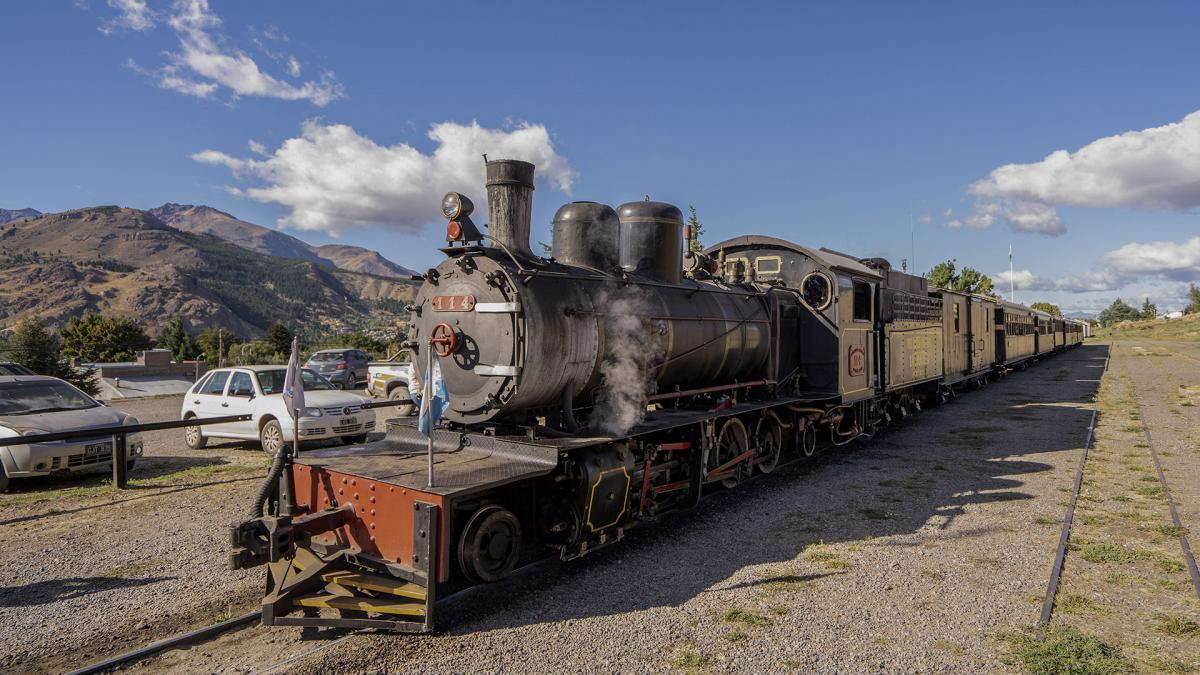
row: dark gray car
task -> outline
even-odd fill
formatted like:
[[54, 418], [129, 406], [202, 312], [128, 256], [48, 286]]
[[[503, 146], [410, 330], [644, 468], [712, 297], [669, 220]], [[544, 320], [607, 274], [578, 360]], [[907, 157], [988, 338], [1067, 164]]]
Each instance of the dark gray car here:
[[318, 373], [340, 388], [347, 389], [356, 388], [368, 375], [369, 354], [357, 349], [332, 349], [317, 351], [311, 355], [305, 365]]

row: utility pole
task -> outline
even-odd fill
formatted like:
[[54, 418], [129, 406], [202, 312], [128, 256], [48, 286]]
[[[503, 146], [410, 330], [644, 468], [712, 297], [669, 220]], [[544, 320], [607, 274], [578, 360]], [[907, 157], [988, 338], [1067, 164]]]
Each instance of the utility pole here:
[[1013, 251], [1011, 243], [1009, 247], [1010, 277], [1010, 302], [1015, 303], [1015, 284], [1013, 274]]

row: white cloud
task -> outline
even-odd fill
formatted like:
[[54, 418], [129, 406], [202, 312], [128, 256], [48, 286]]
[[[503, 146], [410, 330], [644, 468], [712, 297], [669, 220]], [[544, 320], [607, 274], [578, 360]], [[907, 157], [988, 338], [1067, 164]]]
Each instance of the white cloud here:
[[954, 212], [952, 208], [946, 208], [942, 213], [943, 216], [948, 218], [952, 216]]
[[1011, 276], [1016, 289], [1078, 293], [1120, 290], [1134, 283], [1169, 282], [1165, 287], [1174, 289], [1177, 284], [1200, 281], [1200, 235], [1181, 243], [1165, 241], [1143, 243], [1131, 242], [1107, 253], [1100, 259], [1096, 269], [1080, 274], [1049, 278], [1041, 278], [1029, 270], [1003, 271], [993, 275], [998, 287], [1006, 287]]
[[141, 32], [150, 31], [155, 25], [156, 15], [148, 6], [145, 0], [107, 0], [107, 5], [119, 14], [103, 22], [98, 30], [106, 35], [110, 35], [123, 29]]
[[1057, 211], [1057, 206], [1116, 207], [1186, 211], [1200, 208], [1200, 110], [1175, 123], [1098, 139], [1074, 152], [1059, 150], [1034, 163], [1005, 165], [994, 170], [985, 178], [971, 185], [969, 191], [978, 197], [977, 214], [990, 225], [1003, 219], [1016, 230], [1054, 235], [1061, 234], [1066, 228]]
[[[151, 30], [157, 21], [165, 21], [174, 31], [179, 43], [179, 50], [166, 52], [167, 63], [155, 69], [147, 69], [132, 65], [135, 70], [153, 79], [160, 87], [199, 98], [210, 98], [224, 89], [235, 99], [242, 96], [254, 96], [291, 100], [307, 100], [320, 107], [345, 96], [344, 90], [332, 73], [326, 72], [315, 79], [293, 83], [266, 73], [252, 57], [230, 44], [217, 30], [221, 24], [220, 18], [211, 11], [207, 0], [175, 0], [166, 12], [156, 12], [148, 7], [144, 0], [108, 0], [110, 6], [118, 11], [118, 15], [103, 24], [100, 29], [108, 35], [122, 27], [140, 31]], [[300, 76], [300, 61], [292, 56], [276, 55], [293, 79]], [[276, 28], [270, 27], [262, 34], [271, 40], [286, 41], [288, 37]]]
[[433, 126], [427, 134], [437, 145], [428, 155], [405, 143], [383, 147], [349, 126], [310, 120], [303, 124], [301, 136], [284, 141], [272, 154], [259, 145], [250, 148], [265, 159], [241, 158], [210, 149], [191, 155], [195, 161], [229, 168], [238, 179], [257, 179], [263, 184], [244, 188], [228, 188], [232, 193], [262, 202], [282, 204], [290, 212], [277, 222], [281, 227], [321, 231], [336, 235], [341, 229], [382, 224], [407, 233], [416, 233], [425, 224], [437, 218], [440, 196], [451, 189], [469, 194], [482, 212], [486, 200], [483, 195], [484, 169], [482, 157], [521, 159], [535, 163], [539, 177], [563, 192], [569, 192], [575, 175], [566, 159], [555, 151], [548, 132], [543, 125], [524, 124], [508, 130], [484, 128], [473, 122], [467, 126], [447, 121]]
[[919, 222], [923, 224], [931, 224], [933, 220], [931, 214], [927, 213], [921, 214], [918, 218]]
[[1102, 260], [1105, 266], [1120, 274], [1128, 276], [1152, 276], [1183, 281], [1189, 281], [1200, 279], [1200, 235], [1190, 239], [1183, 243], [1164, 241], [1145, 243], [1130, 243], [1107, 253]]

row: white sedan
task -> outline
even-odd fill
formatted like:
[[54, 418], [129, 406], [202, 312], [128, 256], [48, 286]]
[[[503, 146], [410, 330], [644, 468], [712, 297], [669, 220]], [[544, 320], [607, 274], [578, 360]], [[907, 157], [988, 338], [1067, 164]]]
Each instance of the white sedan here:
[[[20, 375], [16, 376], [0, 376], [0, 438], [10, 439], [25, 436], [107, 427], [136, 425], [139, 421], [126, 413], [108, 407], [66, 382], [53, 377]], [[10, 479], [111, 467], [112, 435], [99, 435], [72, 440], [0, 446], [0, 493], [8, 489]], [[143, 441], [138, 433], [127, 435], [128, 465], [130, 469], [143, 451]]]
[[[251, 414], [251, 419], [246, 421], [187, 427], [184, 435], [188, 448], [204, 448], [209, 438], [258, 440], [265, 452], [273, 455], [294, 438], [292, 421], [281, 395], [286, 375], [284, 366], [247, 366], [212, 370], [200, 379], [185, 395], [181, 412], [181, 419], [204, 418]], [[329, 381], [306, 367], [302, 372], [306, 405], [298, 421], [300, 441], [341, 438], [348, 443], [362, 443], [375, 426], [375, 416], [372, 410], [361, 407], [371, 399], [353, 393], [337, 390]]]

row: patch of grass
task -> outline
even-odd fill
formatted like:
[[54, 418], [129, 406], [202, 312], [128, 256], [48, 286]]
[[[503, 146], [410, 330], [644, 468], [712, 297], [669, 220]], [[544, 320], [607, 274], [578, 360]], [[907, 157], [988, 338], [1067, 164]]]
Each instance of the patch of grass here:
[[1090, 598], [1081, 594], [1069, 593], [1063, 593], [1056, 603], [1056, 607], [1062, 614], [1075, 615], [1095, 613], [1104, 613], [1105, 608]]
[[1098, 563], [1104, 563], [1123, 564], [1145, 559], [1150, 556], [1145, 552], [1107, 543], [1093, 543], [1089, 542], [1080, 544], [1083, 559], [1089, 562]]
[[995, 634], [995, 638], [1006, 644], [1008, 652], [1005, 659], [1010, 665], [1021, 665], [1036, 675], [1053, 675], [1083, 673], [1106, 675], [1132, 673], [1135, 667], [1121, 652], [1120, 648], [1069, 626], [1061, 625], [1052, 625], [1047, 628], [1045, 640], [1041, 640], [1029, 632], [1003, 632]]
[[1154, 582], [1155, 585], [1166, 590], [1175, 592], [1182, 591], [1191, 591], [1191, 584], [1190, 579], [1188, 582], [1166, 579], [1156, 579]]
[[1039, 516], [1034, 519], [1034, 523], [1038, 525], [1051, 525], [1058, 524], [1058, 520], [1051, 518], [1043, 516]]
[[1139, 425], [1129, 425], [1120, 429], [1124, 432], [1131, 433], [1141, 433], [1144, 429]]
[[746, 640], [749, 636], [745, 633], [741, 631], [734, 631], [729, 633], [725, 634], [725, 639], [730, 642], [735, 644]]
[[1159, 480], [1154, 476], [1144, 476], [1139, 479], [1142, 482], [1156, 482]]
[[1113, 498], [1114, 501], [1123, 502], [1131, 502], [1132, 498], [1126, 495], [1119, 495]]
[[966, 652], [965, 648], [961, 645], [952, 641], [943, 639], [939, 639], [932, 644], [933, 648], [958, 656], [963, 656]]
[[885, 636], [877, 636], [872, 639], [873, 644], [884, 645], [892, 644], [893, 640]]
[[780, 605], [769, 605], [768, 610], [773, 614], [779, 616], [787, 615], [790, 611], [788, 607]]
[[1160, 556], [1155, 559], [1154, 564], [1156, 568], [1165, 572], [1175, 573], [1184, 571], [1185, 567], [1184, 564], [1165, 556]]
[[721, 616], [721, 620], [727, 623], [734, 623], [758, 627], [772, 624], [771, 619], [756, 613], [736, 608], [731, 608], [724, 611]]
[[707, 658], [701, 653], [693, 648], [681, 648], [674, 653], [671, 660], [672, 665], [678, 669], [698, 668], [702, 666], [707, 662]]
[[1178, 537], [1187, 533], [1188, 531], [1187, 527], [1172, 525], [1162, 525], [1156, 528], [1157, 532], [1165, 537]]
[[891, 520], [896, 517], [893, 513], [883, 510], [868, 508], [861, 510], [862, 515], [869, 520]]
[[1147, 485], [1134, 488], [1134, 492], [1142, 497], [1162, 499], [1165, 495], [1165, 489], [1160, 485]]
[[801, 559], [809, 562], [822, 563], [829, 569], [846, 569], [849, 565], [848, 561], [842, 556], [819, 545], [807, 547]]
[[1136, 575], [1123, 572], [1108, 572], [1103, 578], [1105, 582], [1113, 585], [1130, 587], [1138, 585], [1146, 579]]
[[1159, 632], [1172, 637], [1185, 638], [1189, 638], [1200, 636], [1200, 623], [1183, 616], [1169, 615], [1164, 615], [1160, 614], [1156, 618], [1157, 623], [1156, 628]]

